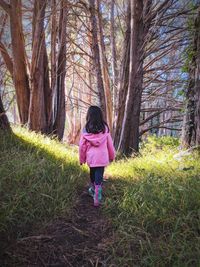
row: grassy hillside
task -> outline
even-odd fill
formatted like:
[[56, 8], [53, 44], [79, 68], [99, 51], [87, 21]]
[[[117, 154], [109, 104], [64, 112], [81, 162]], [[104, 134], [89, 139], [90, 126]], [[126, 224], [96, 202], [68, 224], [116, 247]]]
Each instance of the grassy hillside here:
[[177, 156], [178, 150], [178, 140], [170, 138], [150, 138], [148, 143], [141, 149], [141, 157], [122, 160], [111, 165], [107, 171], [112, 178], [107, 193], [105, 207], [105, 213], [112, 218], [115, 228], [115, 236], [111, 246], [112, 258], [117, 266], [200, 266], [200, 162], [200, 158], [197, 153], [183, 156]]
[[67, 147], [60, 143], [38, 134], [33, 133], [21, 128], [14, 128], [11, 135], [6, 135], [0, 132], [0, 212], [0, 235], [1, 245], [5, 244], [5, 238], [8, 239], [22, 236], [27, 231], [29, 231], [31, 226], [43, 223], [50, 218], [52, 219], [56, 216], [67, 214], [72, 206], [77, 193], [77, 189], [81, 187], [85, 181], [84, 171], [79, 167], [77, 155], [77, 149], [71, 147]]

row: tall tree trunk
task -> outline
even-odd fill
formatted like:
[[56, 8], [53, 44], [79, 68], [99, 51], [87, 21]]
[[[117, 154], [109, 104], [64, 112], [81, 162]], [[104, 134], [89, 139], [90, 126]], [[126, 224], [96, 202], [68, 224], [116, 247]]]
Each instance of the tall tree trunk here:
[[129, 73], [130, 55], [130, 29], [131, 31], [130, 24], [131, 15], [130, 8], [130, 1], [129, 1], [127, 10], [126, 27], [125, 40], [124, 40], [122, 57], [120, 73], [119, 78], [119, 90], [117, 108], [117, 115], [115, 127], [114, 142], [115, 147], [117, 148], [120, 140], [121, 130], [122, 132], [122, 126], [125, 108], [126, 99], [128, 90]]
[[15, 87], [16, 92], [16, 96], [19, 113], [20, 121], [22, 124], [26, 124], [28, 121], [28, 117], [29, 105], [30, 95], [29, 80], [27, 72], [26, 63], [25, 48], [22, 24], [21, 4], [21, 0], [13, 0], [8, 4], [2, 0], [0, 3], [1, 7], [6, 11], [10, 18], [10, 26], [11, 38], [13, 66], [13, 75], [12, 75]]
[[106, 56], [106, 50], [104, 40], [103, 31], [102, 18], [101, 9], [100, 0], [97, 0], [97, 9], [99, 32], [99, 41], [101, 65], [102, 74], [103, 74], [104, 91], [106, 98], [105, 97], [106, 103], [107, 117], [107, 121], [110, 128], [112, 131], [112, 120], [113, 106], [111, 92], [110, 79], [109, 75], [108, 64]]
[[130, 54], [129, 77], [129, 82], [127, 98], [124, 116], [121, 135], [119, 144], [119, 148], [122, 153], [129, 154], [133, 151], [138, 151], [139, 147], [139, 131], [140, 111], [142, 91], [143, 75], [143, 40], [144, 36], [143, 13], [143, 1], [139, 0], [132, 0], [131, 3], [131, 33]]
[[93, 64], [95, 69], [97, 82], [97, 86], [99, 98], [100, 105], [105, 119], [107, 118], [106, 102], [105, 95], [104, 87], [103, 82], [101, 68], [100, 58], [99, 45], [97, 35], [97, 24], [95, 6], [95, 0], [89, 0], [90, 20], [91, 25], [92, 41], [92, 48], [93, 60]]
[[[51, 14], [52, 12], [51, 21], [51, 52], [50, 56], [51, 64], [51, 84], [52, 94], [52, 98], [53, 104], [52, 102], [53, 108], [55, 104], [54, 102], [55, 98], [55, 94], [56, 86], [55, 87], [56, 81], [56, 50], [57, 32], [57, 12], [56, 8], [57, 2], [56, 0], [51, 0]], [[54, 114], [53, 115], [54, 117]], [[54, 121], [54, 118], [53, 119]]]
[[195, 136], [194, 118], [195, 120], [195, 103], [194, 99], [195, 95], [194, 88], [194, 81], [191, 77], [192, 73], [194, 70], [192, 71], [192, 68], [190, 68], [190, 79], [187, 90], [186, 95], [186, 110], [183, 123], [182, 136], [182, 146], [187, 148], [191, 145], [194, 145]]
[[49, 82], [49, 76], [48, 61], [45, 40], [44, 22], [46, 3], [41, 1], [35, 1], [34, 7], [33, 22], [33, 36], [32, 53], [31, 76], [31, 93], [29, 115], [29, 127], [31, 130], [40, 131], [43, 133], [49, 133], [49, 118], [51, 115], [51, 94]]
[[[87, 72], [88, 88], [89, 86], [88, 95], [87, 101], [89, 105], [92, 105], [92, 92], [91, 87], [92, 89], [94, 79], [93, 74], [93, 63], [94, 61], [92, 57], [90, 56], [89, 56], [91, 51], [91, 47], [88, 47], [87, 53], [88, 53], [87, 65], [88, 72]], [[92, 35], [90, 30], [88, 28], [87, 32], [88, 42], [90, 44], [92, 44]], [[90, 22], [89, 18], [88, 20], [87, 18], [87, 24], [91, 23]]]
[[195, 33], [195, 37], [194, 44], [195, 42], [196, 60], [196, 66], [194, 78], [195, 78], [195, 89], [196, 95], [195, 99], [196, 103], [195, 119], [196, 135], [195, 144], [199, 146], [200, 146], [200, 8], [199, 6], [197, 17], [195, 23], [195, 27], [196, 31]]
[[45, 39], [44, 42], [44, 60], [43, 58], [44, 66], [44, 100], [45, 110], [46, 126], [46, 130], [45, 132], [49, 134], [50, 133], [52, 132], [53, 128], [53, 114], [52, 97], [53, 97], [52, 92], [52, 87], [50, 86], [49, 71], [48, 58], [47, 51], [45, 43]]
[[200, 74], [200, 8], [199, 8], [197, 16], [195, 20], [194, 27], [194, 35], [192, 47], [194, 53], [190, 64], [189, 73], [190, 79], [189, 77], [189, 82], [186, 94], [186, 109], [182, 133], [182, 147], [188, 147], [195, 144], [200, 146], [200, 78], [199, 80]]
[[59, 31], [58, 44], [59, 48], [58, 55], [56, 71], [56, 77], [55, 104], [54, 110], [55, 114], [55, 119], [53, 127], [54, 132], [58, 137], [60, 141], [63, 137], [65, 124], [66, 117], [65, 100], [65, 86], [66, 64], [66, 35], [67, 13], [67, 6], [66, 2], [63, 0], [60, 3], [60, 8], [59, 27]]
[[117, 60], [116, 49], [115, 30], [115, 20], [114, 18], [115, 4], [114, 0], [111, 0], [111, 4], [110, 23], [110, 31], [111, 47], [111, 51], [112, 57], [111, 61], [112, 69], [112, 76], [113, 100], [113, 119], [115, 120], [117, 104], [117, 95], [118, 77]]
[[10, 130], [10, 125], [4, 109], [1, 97], [1, 94], [0, 97], [0, 130]]

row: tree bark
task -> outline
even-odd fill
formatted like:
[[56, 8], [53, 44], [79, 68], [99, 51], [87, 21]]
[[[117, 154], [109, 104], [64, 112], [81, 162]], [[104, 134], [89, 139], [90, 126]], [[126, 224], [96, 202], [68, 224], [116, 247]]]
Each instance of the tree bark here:
[[130, 55], [130, 29], [131, 31], [130, 24], [131, 17], [130, 6], [130, 2], [129, 0], [127, 11], [126, 25], [126, 30], [123, 48], [122, 58], [119, 79], [119, 90], [117, 108], [117, 114], [116, 123], [114, 129], [115, 129], [114, 138], [114, 144], [116, 148], [117, 148], [119, 144], [122, 127], [123, 120], [125, 108], [126, 99], [128, 90], [129, 73]]
[[58, 47], [59, 47], [57, 63], [56, 70], [56, 82], [55, 87], [56, 85], [55, 96], [54, 117], [55, 119], [53, 127], [53, 131], [56, 136], [57, 134], [59, 141], [63, 138], [65, 123], [66, 118], [65, 97], [65, 86], [66, 64], [66, 35], [67, 13], [67, 9], [66, 2], [63, 0], [60, 3], [60, 11], [59, 24], [59, 28]]
[[4, 109], [1, 97], [1, 94], [0, 96], [0, 130], [11, 130], [10, 127], [10, 125]]
[[195, 128], [196, 133], [196, 137], [195, 144], [198, 146], [200, 146], [200, 8], [199, 6], [197, 17], [195, 23], [196, 32], [195, 33], [195, 41], [194, 39], [196, 50], [196, 66], [194, 78], [195, 78], [195, 90], [196, 94], [195, 101], [196, 108], [195, 115], [195, 124], [196, 130]]
[[55, 87], [56, 81], [56, 49], [57, 31], [57, 14], [56, 7], [57, 1], [55, 0], [51, 0], [51, 14], [52, 12], [51, 21], [51, 52], [50, 56], [51, 60], [51, 80], [52, 96], [54, 100], [55, 94], [56, 85]]
[[95, 0], [89, 0], [90, 20], [91, 25], [92, 41], [92, 48], [93, 60], [93, 64], [95, 69], [96, 75], [97, 85], [99, 100], [100, 104], [103, 114], [105, 120], [107, 117], [106, 103], [105, 94], [102, 76], [100, 58], [99, 45], [97, 35], [97, 24], [95, 6]]
[[106, 56], [106, 50], [105, 46], [103, 33], [102, 16], [101, 11], [100, 0], [97, 0], [97, 9], [99, 32], [99, 44], [100, 50], [101, 68], [103, 76], [104, 90], [106, 103], [107, 117], [107, 122], [111, 131], [112, 131], [112, 120], [113, 106], [111, 92], [110, 80], [108, 66], [108, 62]]
[[11, 38], [13, 61], [13, 78], [16, 92], [16, 96], [19, 113], [20, 121], [22, 124], [26, 124], [28, 121], [29, 103], [30, 99], [30, 95], [29, 80], [26, 65], [25, 47], [23, 34], [22, 23], [21, 4], [21, 0], [11, 0], [9, 6], [10, 24]]
[[113, 118], [114, 120], [116, 115], [117, 101], [117, 93], [118, 81], [118, 77], [117, 58], [116, 48], [115, 31], [115, 20], [114, 18], [115, 4], [114, 0], [111, 0], [111, 4], [110, 21], [110, 32], [111, 48], [111, 52], [112, 56], [111, 60], [112, 70], [112, 79], [113, 97]]
[[128, 155], [132, 153], [133, 151], [137, 152], [139, 149], [139, 131], [140, 111], [142, 91], [143, 75], [143, 42], [144, 36], [143, 13], [143, 1], [139, 0], [131, 1], [131, 37], [130, 50], [129, 81], [128, 92], [123, 122], [121, 135], [119, 145], [119, 150], [123, 153]]
[[49, 82], [49, 74], [47, 52], [46, 50], [45, 39], [44, 23], [45, 11], [46, 6], [45, 2], [39, 1], [35, 1], [34, 7], [33, 22], [33, 34], [32, 53], [31, 76], [31, 93], [29, 115], [29, 128], [32, 130], [39, 131], [43, 133], [48, 133], [50, 129], [49, 120], [50, 115], [51, 117], [51, 94]]
[[[190, 78], [186, 94], [186, 109], [183, 123], [182, 138], [182, 146], [188, 148], [189, 146], [194, 144], [195, 137], [194, 136], [194, 129], [195, 131], [194, 122], [195, 115], [194, 117], [195, 111], [195, 103], [194, 99], [195, 95], [194, 88], [194, 80]], [[191, 78], [191, 73], [190, 76]]]
[[200, 145], [200, 78], [199, 80], [200, 74], [200, 9], [199, 9], [194, 25], [194, 35], [192, 47], [193, 51], [193, 56], [190, 64], [189, 73], [190, 79], [189, 77], [189, 82], [186, 94], [186, 108], [183, 127], [182, 134], [182, 146], [187, 148], [193, 145]]

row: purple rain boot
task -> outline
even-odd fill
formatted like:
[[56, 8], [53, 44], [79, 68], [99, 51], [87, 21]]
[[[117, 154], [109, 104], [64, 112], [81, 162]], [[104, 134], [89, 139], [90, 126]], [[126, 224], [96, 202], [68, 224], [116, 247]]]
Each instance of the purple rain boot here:
[[102, 199], [102, 186], [100, 185], [95, 185], [95, 189], [94, 200], [94, 206], [99, 206]]

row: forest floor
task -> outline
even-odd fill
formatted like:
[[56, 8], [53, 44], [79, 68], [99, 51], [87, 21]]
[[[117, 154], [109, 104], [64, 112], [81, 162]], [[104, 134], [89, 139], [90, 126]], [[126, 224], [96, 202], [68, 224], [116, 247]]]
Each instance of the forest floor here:
[[58, 267], [71, 266], [76, 267], [85, 266], [108, 266], [107, 263], [110, 257], [108, 253], [107, 246], [112, 238], [112, 230], [111, 225], [108, 220], [103, 216], [101, 207], [93, 207], [93, 200], [87, 192], [87, 187], [85, 187], [76, 202], [70, 217], [64, 218], [59, 218], [54, 221], [50, 222], [38, 230], [33, 231], [30, 236], [26, 236], [16, 241], [6, 252], [7, 264], [6, 266], [33, 267], [31, 266], [44, 267]]
[[14, 128], [11, 135], [0, 134], [0, 267], [7, 267], [60, 267], [77, 267], [96, 267], [100, 266], [111, 267], [120, 266], [124, 267], [137, 266], [155, 267], [159, 266], [200, 267], [200, 163], [200, 154], [198, 150], [190, 151], [182, 151], [179, 147], [179, 140], [171, 137], [149, 137], [145, 143], [141, 143], [140, 154], [136, 157], [116, 159], [106, 170], [106, 174], [109, 178], [103, 189], [104, 194], [102, 207], [94, 208], [92, 199], [88, 194], [86, 185], [89, 178], [88, 167], [79, 165], [77, 147], [67, 145], [21, 128]]
[[69, 147], [49, 138], [29, 132], [24, 129], [19, 128], [15, 128], [13, 134], [4, 135], [0, 132], [0, 145], [1, 149], [0, 158], [0, 261], [0, 267], [47, 266], [74, 266], [106, 266], [106, 260], [110, 257], [106, 245], [109, 241], [110, 234], [112, 236], [110, 219], [103, 217], [103, 207], [94, 208], [93, 203], [93, 199], [89, 196], [86, 185], [89, 178], [87, 167], [78, 165], [78, 157], [77, 148], [73, 146]]

